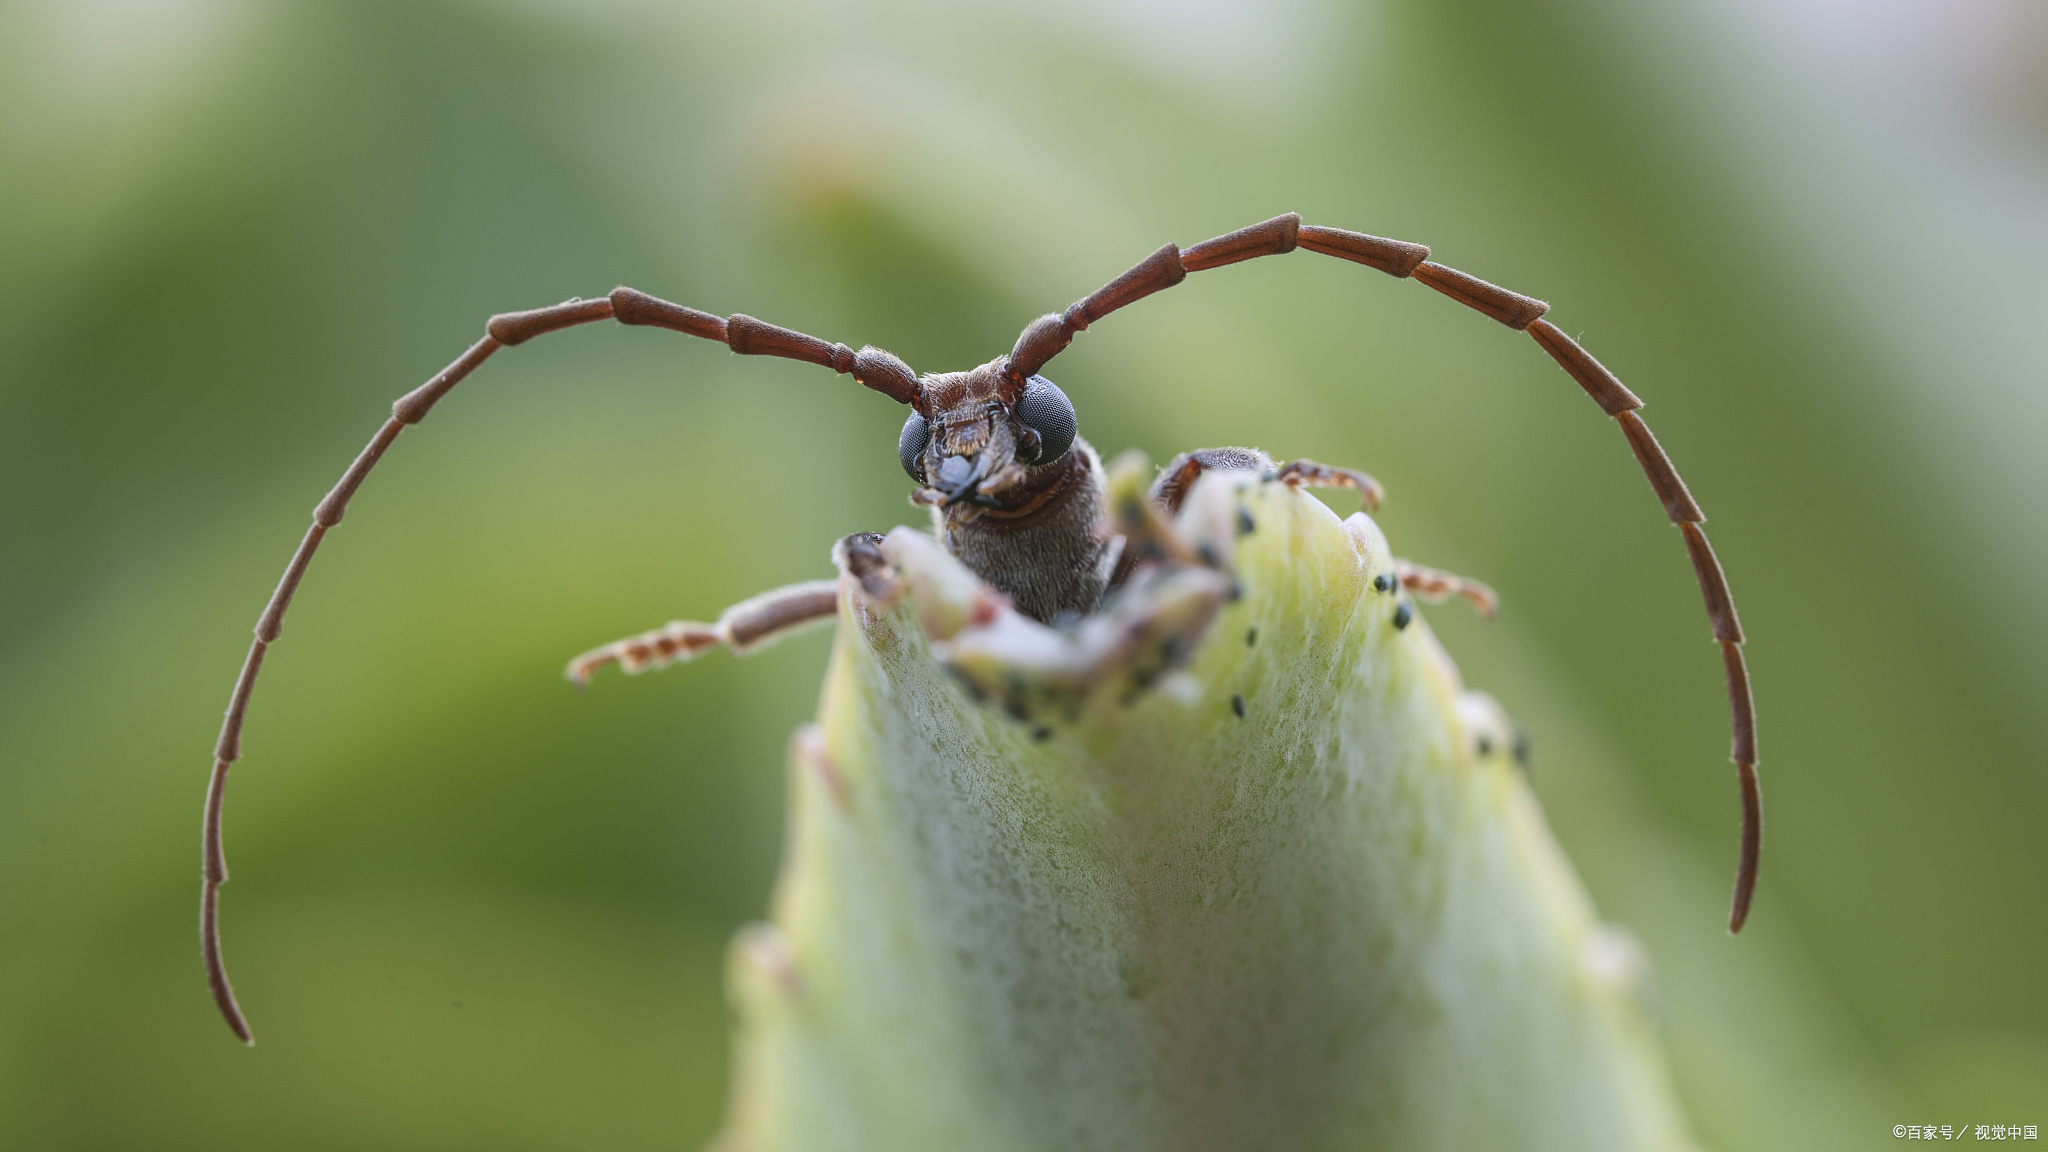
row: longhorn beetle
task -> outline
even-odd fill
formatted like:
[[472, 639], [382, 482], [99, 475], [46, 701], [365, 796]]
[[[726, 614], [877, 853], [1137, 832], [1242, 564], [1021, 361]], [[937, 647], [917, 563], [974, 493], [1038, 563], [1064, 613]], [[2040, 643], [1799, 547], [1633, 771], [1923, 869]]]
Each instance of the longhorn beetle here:
[[[735, 354], [780, 356], [824, 366], [911, 408], [898, 444], [900, 463], [917, 485], [911, 501], [931, 508], [942, 544], [980, 578], [1010, 597], [1020, 612], [1046, 623], [1088, 614], [1131, 573], [1139, 551], [1097, 526], [1105, 521], [1104, 473], [1096, 453], [1080, 438], [1073, 404], [1040, 370], [1079, 334], [1107, 315], [1198, 272], [1301, 248], [1368, 266], [1400, 279], [1413, 279], [1516, 330], [1526, 331], [1617, 422], [1689, 553], [1724, 664], [1743, 820], [1728, 930], [1738, 932], [1746, 921], [1758, 872], [1762, 827], [1753, 702], [1741, 646], [1744, 636], [1720, 566], [1700, 525], [1706, 518], [1638, 412], [1643, 402], [1564, 332], [1542, 318], [1550, 305], [1431, 261], [1424, 245], [1302, 223], [1291, 213], [1182, 249], [1170, 243], [1061, 313], [1048, 313], [1026, 326], [1009, 353], [969, 371], [917, 375], [898, 357], [874, 347], [849, 348], [740, 314], [722, 318], [620, 286], [605, 297], [492, 316], [481, 339], [431, 379], [395, 401], [391, 415], [313, 512], [313, 521], [259, 618], [218, 738], [204, 811], [201, 938], [212, 995], [231, 1028], [246, 1043], [254, 1043], [223, 966], [218, 923], [218, 887], [228, 879], [222, 843], [222, 796], [230, 766], [241, 754], [241, 733], [255, 679], [313, 554], [393, 440], [496, 351], [555, 330], [606, 319], [663, 328], [726, 344]], [[679, 624], [594, 650], [573, 661], [568, 674], [578, 683], [613, 661], [631, 671], [684, 658], [723, 644], [737, 651], [837, 613], [833, 583], [815, 581], [770, 592], [729, 609], [715, 625]], [[1150, 491], [1155, 503], [1170, 512], [1203, 470], [1274, 466], [1256, 450], [1227, 448], [1187, 452], [1171, 461]], [[1356, 488], [1369, 507], [1378, 505], [1379, 485], [1361, 473], [1299, 459], [1276, 470], [1290, 484]], [[1443, 573], [1411, 566], [1402, 571], [1402, 583], [1420, 595], [1462, 592], [1490, 612], [1490, 593]], [[863, 537], [848, 537], [841, 555], [857, 565]]]

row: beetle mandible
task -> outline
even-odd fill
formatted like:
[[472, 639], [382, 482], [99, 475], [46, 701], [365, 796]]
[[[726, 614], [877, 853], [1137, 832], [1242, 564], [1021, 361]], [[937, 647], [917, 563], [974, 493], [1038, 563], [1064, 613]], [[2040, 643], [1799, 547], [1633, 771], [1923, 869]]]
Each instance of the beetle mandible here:
[[[932, 508], [938, 538], [966, 567], [1038, 622], [1067, 623], [1091, 613], [1142, 569], [1159, 540], [1110, 508], [1101, 459], [1082, 437], [1073, 404], [1040, 370], [1079, 334], [1113, 311], [1181, 282], [1187, 274], [1301, 249], [1354, 262], [1427, 286], [1516, 330], [1525, 331], [1618, 423], [1668, 516], [1681, 531], [1724, 663], [1743, 820], [1728, 930], [1738, 932], [1746, 921], [1758, 873], [1762, 828], [1753, 701], [1741, 648], [1744, 638], [1725, 577], [1700, 525], [1706, 519], [1637, 410], [1644, 404], [1604, 366], [1544, 317], [1549, 305], [1430, 260], [1427, 246], [1300, 222], [1291, 212], [1189, 247], [1166, 244], [1104, 287], [1027, 325], [1010, 352], [969, 371], [919, 375], [893, 354], [871, 347], [853, 349], [739, 314], [723, 318], [620, 286], [604, 297], [491, 317], [485, 336], [429, 380], [395, 402], [390, 416], [323, 500], [255, 627], [255, 637], [234, 686], [214, 755], [203, 820], [201, 938], [212, 994], [229, 1025], [244, 1042], [254, 1042], [223, 965], [218, 919], [219, 887], [227, 878], [222, 841], [222, 796], [261, 663], [314, 553], [371, 470], [398, 436], [497, 350], [555, 330], [606, 319], [664, 328], [725, 344], [737, 354], [781, 356], [827, 367], [912, 408], [899, 441], [899, 459], [917, 486], [911, 501]], [[833, 583], [811, 582], [773, 591], [731, 608], [714, 624], [679, 623], [594, 650], [570, 663], [569, 676], [579, 684], [606, 663], [637, 671], [726, 646], [738, 652], [838, 612]], [[1168, 464], [1149, 492], [1158, 508], [1171, 513], [1203, 470], [1257, 469], [1287, 484], [1355, 488], [1369, 507], [1378, 505], [1380, 486], [1364, 473], [1301, 459], [1279, 466], [1256, 449], [1220, 448], [1183, 453]], [[1460, 593], [1491, 613], [1491, 594], [1481, 585], [1421, 566], [1401, 567], [1402, 587], [1427, 599]], [[855, 576], [878, 561], [874, 536], [851, 536], [834, 553]]]

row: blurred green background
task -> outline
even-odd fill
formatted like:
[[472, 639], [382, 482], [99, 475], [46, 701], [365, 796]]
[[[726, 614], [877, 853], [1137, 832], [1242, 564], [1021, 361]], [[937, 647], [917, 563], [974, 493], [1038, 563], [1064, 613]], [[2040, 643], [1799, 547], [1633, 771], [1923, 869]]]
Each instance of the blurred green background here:
[[934, 4], [97, 0], [0, 7], [0, 1146], [12, 1148], [690, 1149], [716, 1128], [726, 1061], [721, 949], [765, 904], [778, 856], [783, 741], [813, 708], [828, 638], [572, 692], [558, 671], [580, 649], [828, 570], [837, 535], [919, 520], [891, 450], [903, 411], [839, 377], [653, 330], [590, 326], [503, 353], [397, 445], [325, 547], [266, 666], [228, 803], [227, 957], [261, 1043], [235, 1045], [207, 999], [194, 933], [199, 813], [212, 739], [251, 625], [317, 500], [400, 395], [472, 341], [486, 315], [628, 284], [718, 313], [741, 311], [945, 371], [1002, 354], [1025, 321], [1080, 296], [1169, 238], [1187, 244], [1275, 214], [1431, 243], [1441, 260], [1536, 296], [1651, 403], [1646, 414], [1707, 510], [1751, 637], [1770, 827], [1760, 901], [1740, 940], [1721, 932], [1737, 819], [1717, 661], [1684, 555], [1617, 432], [1532, 343], [1419, 287], [1307, 253], [1205, 274], [1092, 330], [1054, 368], [1104, 453], [1239, 443], [1371, 469], [1392, 492], [1381, 521], [1403, 553], [1493, 582], [1506, 610], [1492, 627], [1449, 605], [1430, 616], [1465, 669], [1535, 732], [1537, 790], [1605, 913], [1642, 934], [1658, 966], [1674, 1073], [1704, 1142], [1720, 1150], [1870, 1148], [1900, 1123], [2048, 1123], [2048, 776], [2037, 734], [2048, 689], [2041, 265], [2048, 262], [2048, 94], [2039, 8], [2015, 2], [1632, 6], [1617, 0]]

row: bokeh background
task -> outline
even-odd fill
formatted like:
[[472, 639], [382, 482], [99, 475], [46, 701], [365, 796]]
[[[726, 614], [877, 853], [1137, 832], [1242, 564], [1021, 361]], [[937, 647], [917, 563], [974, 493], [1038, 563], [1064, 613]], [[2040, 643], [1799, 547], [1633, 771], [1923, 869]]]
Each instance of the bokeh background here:
[[1430, 614], [1454, 654], [1535, 733], [1537, 790], [1605, 913], [1642, 934], [1656, 962], [1674, 1073], [1704, 1143], [1723, 1150], [1872, 1148], [1898, 1124], [2048, 1124], [2048, 791], [2040, 733], [2048, 687], [2047, 417], [2048, 23], [2027, 0], [1539, 0], [875, 2], [51, 0], [0, 7], [0, 1147], [50, 1149], [618, 1149], [695, 1147], [716, 1128], [726, 1064], [723, 944], [764, 907], [778, 856], [783, 741], [814, 708], [828, 637], [572, 692], [558, 669], [584, 647], [828, 571], [836, 536], [918, 520], [891, 449], [903, 412], [841, 377], [652, 330], [589, 326], [501, 354], [397, 445], [324, 548], [265, 671], [228, 801], [227, 956], [261, 1043], [235, 1045], [206, 997], [194, 930], [200, 805], [214, 732], [252, 623], [317, 500], [400, 395], [473, 340], [486, 315], [629, 284], [712, 311], [744, 312], [946, 371], [1000, 355], [1026, 320], [1077, 298], [1169, 238], [1187, 244], [1275, 214], [1431, 243], [1441, 260], [1536, 296], [1630, 383], [1707, 511], [1751, 636], [1769, 817], [1765, 880], [1747, 933], [1720, 931], [1737, 827], [1718, 665], [1683, 552], [1616, 431], [1532, 343], [1418, 286], [1307, 253], [1204, 274], [1090, 331], [1055, 367], [1104, 451], [1244, 443], [1371, 469], [1392, 492], [1381, 521], [1404, 553], [1493, 582], [1507, 607], [1490, 627], [1451, 605]]

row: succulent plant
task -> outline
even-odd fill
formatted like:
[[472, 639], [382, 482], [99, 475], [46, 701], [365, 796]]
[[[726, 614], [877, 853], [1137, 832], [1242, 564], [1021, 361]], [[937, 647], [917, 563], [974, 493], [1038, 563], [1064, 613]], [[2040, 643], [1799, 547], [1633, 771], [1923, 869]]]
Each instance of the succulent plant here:
[[[1490, 696], [1469, 690], [1399, 584], [1385, 537], [1364, 512], [1343, 520], [1312, 496], [1251, 471], [1205, 474], [1166, 531], [1210, 564], [1160, 564], [1093, 616], [1052, 627], [1023, 617], [924, 534], [900, 527], [876, 545], [882, 562], [842, 577], [837, 639], [816, 722], [792, 740], [788, 840], [769, 922], [742, 931], [729, 954], [729, 989], [737, 1015], [735, 1077], [720, 1152], [964, 1149], [1675, 1149], [1692, 1147], [1657, 1041], [1647, 961], [1629, 933], [1602, 923], [1528, 788], [1514, 727]], [[1112, 500], [1139, 501], [1149, 470], [1125, 463], [1111, 474]]]

